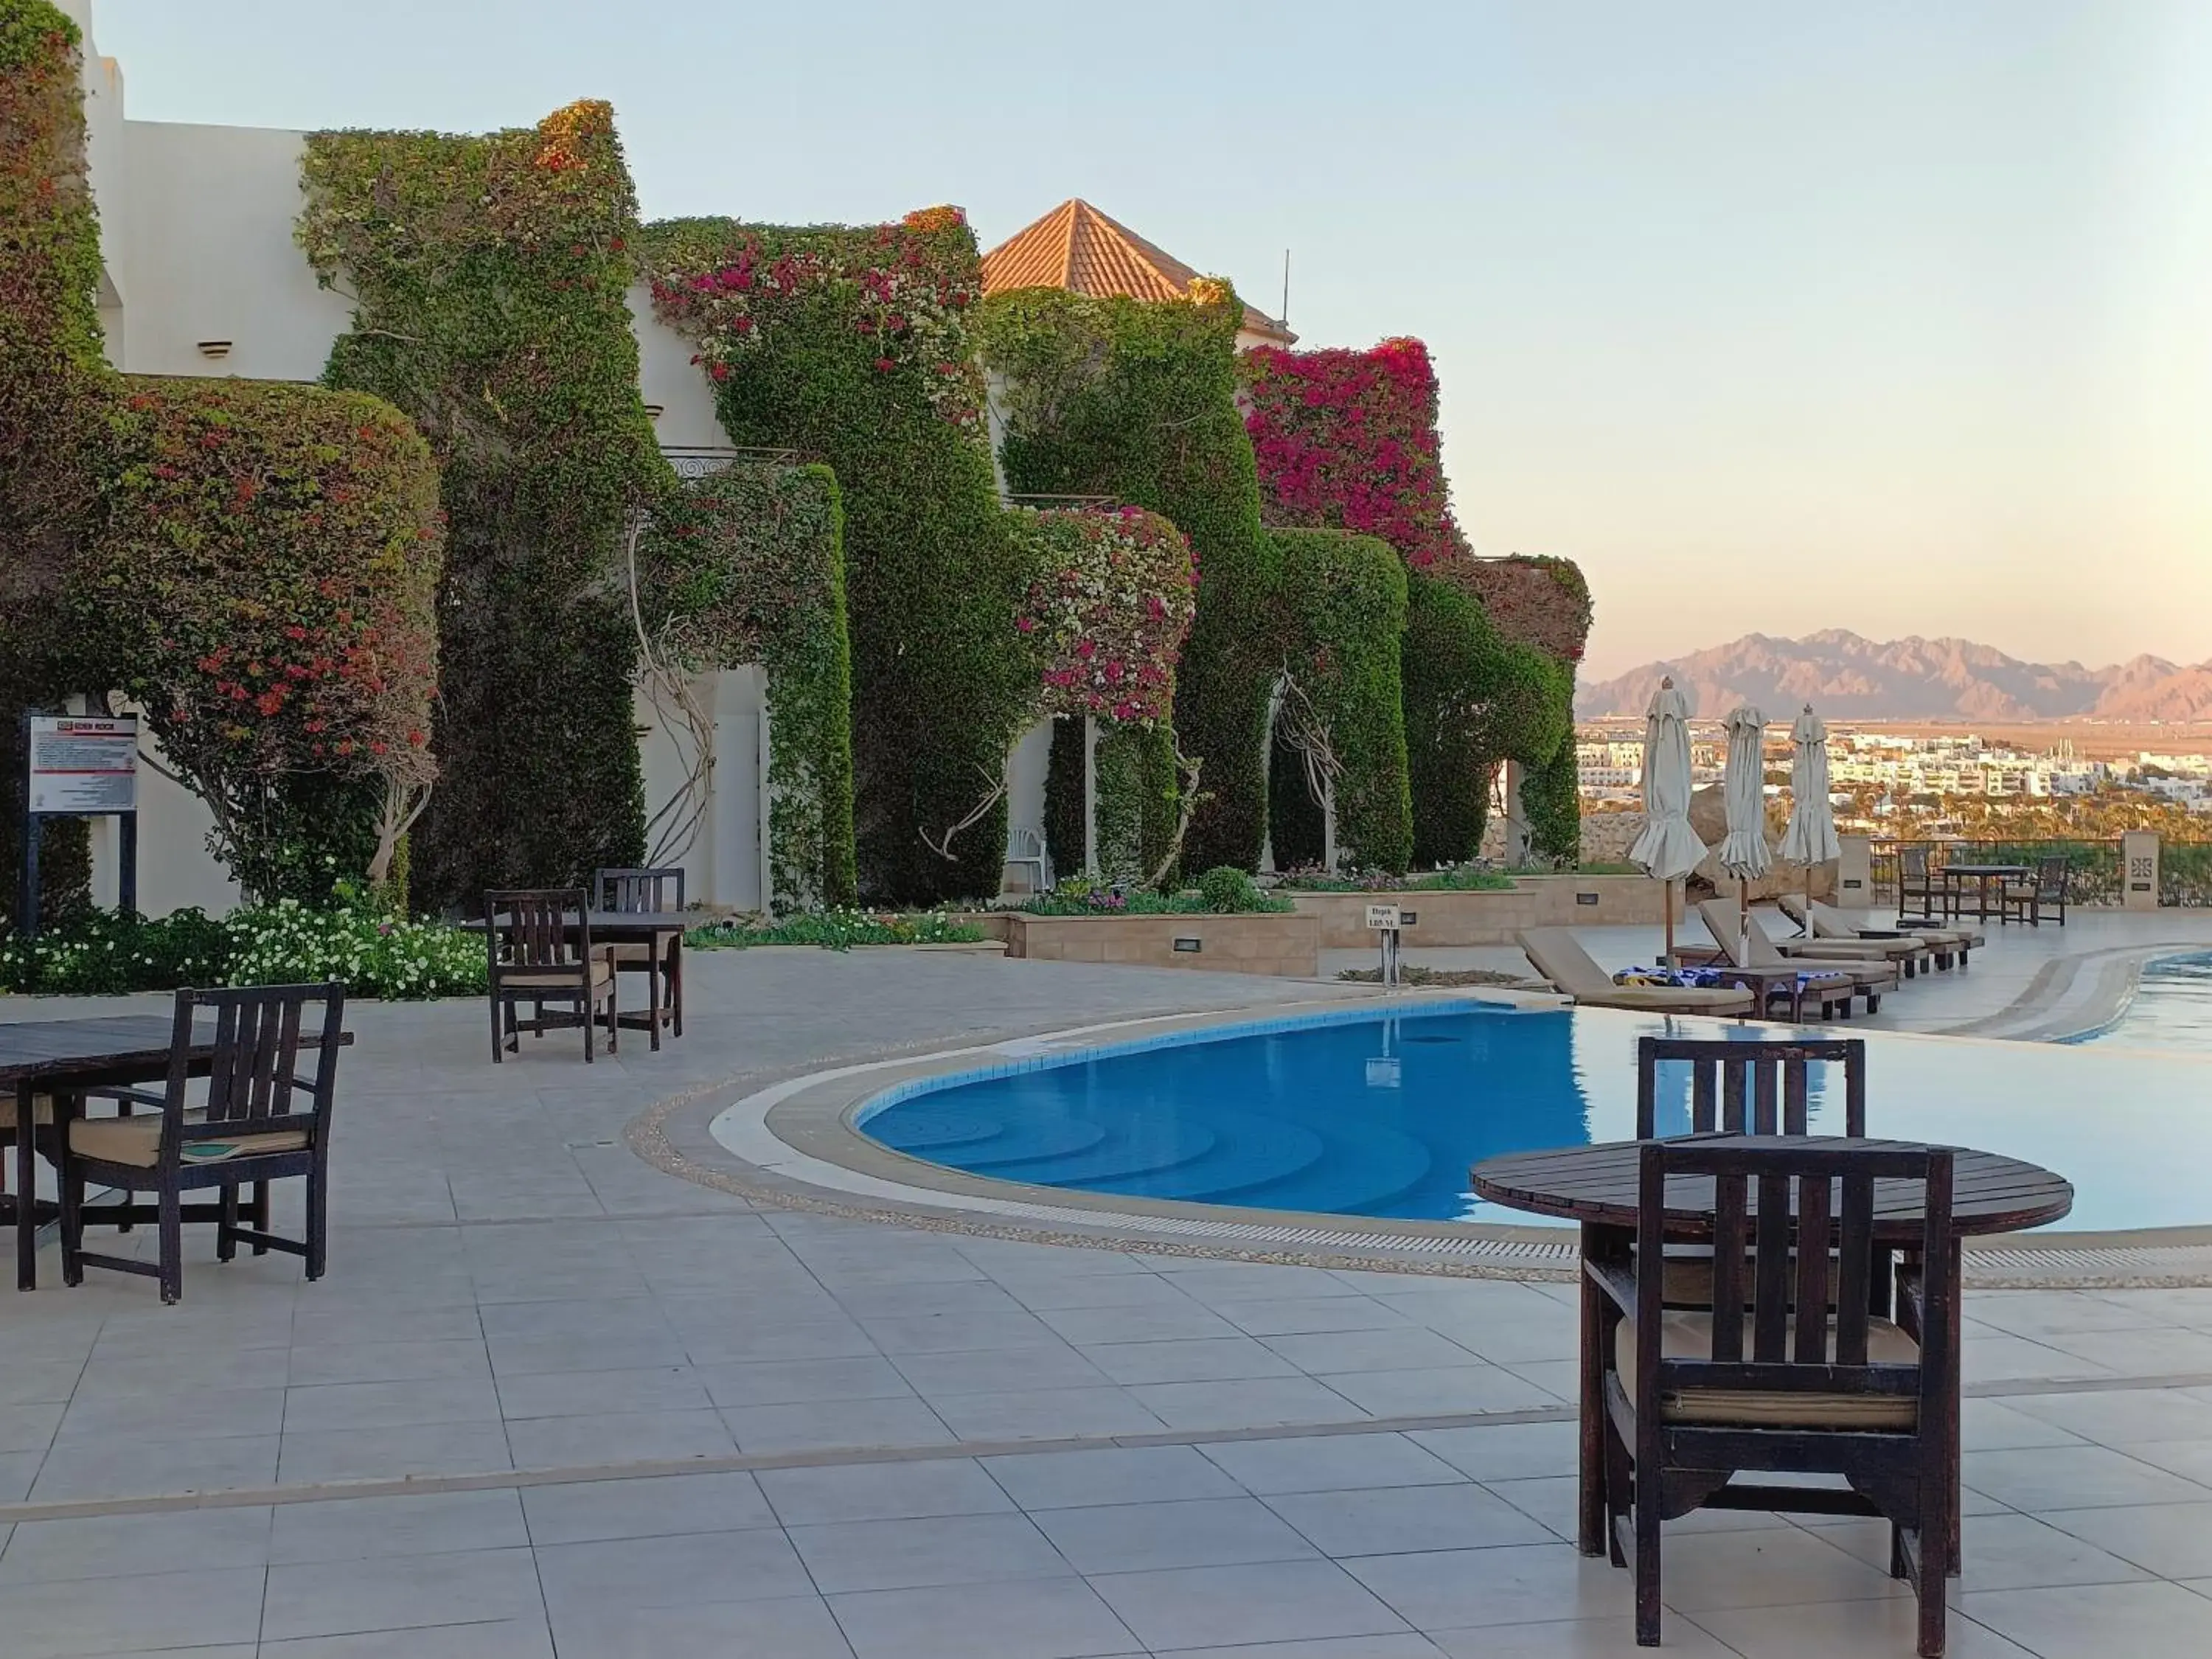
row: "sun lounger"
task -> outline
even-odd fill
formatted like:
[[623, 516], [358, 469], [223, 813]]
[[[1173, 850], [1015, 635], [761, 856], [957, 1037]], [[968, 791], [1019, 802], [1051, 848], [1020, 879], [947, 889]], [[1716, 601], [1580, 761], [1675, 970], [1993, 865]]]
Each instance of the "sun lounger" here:
[[1802, 895], [1783, 895], [1777, 900], [1782, 910], [1801, 927], [1808, 927], [1813, 939], [1838, 940], [1913, 937], [1925, 940], [1935, 952], [1937, 967], [1949, 969], [1954, 955], [1963, 968], [1970, 951], [1984, 945], [1986, 937], [1971, 927], [1900, 923], [1893, 927], [1883, 927], [1863, 911], [1849, 911], [1814, 901], [1809, 907]]
[[1747, 968], [1779, 968], [1814, 963], [1850, 975], [1866, 998], [1869, 1013], [1878, 1009], [1880, 993], [1897, 984], [1900, 969], [1888, 960], [1844, 956], [1823, 957], [1803, 954], [1785, 955], [1770, 937], [1754, 913], [1746, 922], [1735, 901], [1722, 899], [1704, 901], [1698, 907], [1699, 915], [1724, 957], [1735, 965]]
[[[1794, 960], [1821, 962], [1884, 962], [1896, 966], [1906, 978], [1913, 975], [1923, 963], [1932, 965], [1936, 951], [1929, 942], [1913, 935], [1894, 934], [1887, 938], [1824, 937], [1816, 931], [1813, 938], [1772, 940], [1773, 947], [1783, 957]], [[1732, 909], [1726, 901], [1713, 901]]]
[[1568, 927], [1539, 927], [1517, 933], [1516, 941], [1540, 975], [1577, 1005], [1646, 1012], [1747, 1016], [1757, 1011], [1758, 998], [1751, 991], [1729, 988], [1632, 987], [1615, 985]]

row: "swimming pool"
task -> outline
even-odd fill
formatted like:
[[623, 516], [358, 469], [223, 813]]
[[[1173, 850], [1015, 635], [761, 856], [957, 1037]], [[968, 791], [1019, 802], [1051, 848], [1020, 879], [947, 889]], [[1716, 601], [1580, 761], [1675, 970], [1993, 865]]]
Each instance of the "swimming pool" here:
[[2125, 1046], [2212, 1053], [2212, 952], [2196, 952], [2159, 958], [2144, 965], [2133, 996], [2116, 1020], [2081, 1039], [2084, 1043], [2111, 1042]]
[[[1633, 1133], [1635, 1039], [1668, 1030], [1667, 1020], [1603, 1010], [1522, 1009], [1451, 1000], [1381, 1013], [1369, 1009], [1203, 1032], [1073, 1054], [1034, 1055], [989, 1071], [902, 1084], [860, 1108], [854, 1127], [890, 1149], [973, 1174], [1034, 1185], [1261, 1209], [1415, 1219], [1538, 1223], [1474, 1200], [1466, 1188], [1469, 1164], [1507, 1152], [1627, 1138]], [[2212, 1063], [2181, 1055], [1868, 1033], [1870, 1129], [1878, 1134], [1976, 1146], [2044, 1164], [2075, 1182], [2078, 1204], [2067, 1228], [2097, 1231], [2212, 1223]], [[1687, 1068], [1665, 1067], [1660, 1083], [1661, 1127], [1688, 1127]], [[1780, 1036], [1781, 1030], [1675, 1022], [1674, 1030]], [[1832, 1109], [1817, 1077], [1811, 1110], [1817, 1127]]]

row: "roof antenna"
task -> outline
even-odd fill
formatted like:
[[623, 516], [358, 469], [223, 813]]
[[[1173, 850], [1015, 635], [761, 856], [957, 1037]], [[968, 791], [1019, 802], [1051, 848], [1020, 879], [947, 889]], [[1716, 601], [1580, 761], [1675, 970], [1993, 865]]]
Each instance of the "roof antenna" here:
[[1288, 331], [1288, 301], [1290, 281], [1291, 250], [1286, 247], [1285, 254], [1282, 303], [1279, 321], [1285, 331]]

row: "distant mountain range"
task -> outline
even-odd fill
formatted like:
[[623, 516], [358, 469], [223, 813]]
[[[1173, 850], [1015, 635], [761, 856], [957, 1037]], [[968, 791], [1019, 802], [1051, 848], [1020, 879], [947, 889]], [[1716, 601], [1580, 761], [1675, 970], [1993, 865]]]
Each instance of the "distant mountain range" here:
[[1784, 722], [1807, 701], [1828, 718], [2021, 721], [2088, 718], [2134, 721], [2212, 720], [2212, 662], [2183, 665], [2146, 654], [2105, 669], [2024, 662], [1985, 645], [1954, 638], [1875, 641], [1833, 629], [1795, 640], [1753, 635], [1668, 662], [1651, 662], [1612, 679], [1586, 684], [1577, 691], [1577, 711], [1584, 718], [1642, 714], [1662, 677], [1670, 673], [1686, 694], [1697, 718], [1720, 719], [1741, 702], [1757, 704], [1771, 720]]

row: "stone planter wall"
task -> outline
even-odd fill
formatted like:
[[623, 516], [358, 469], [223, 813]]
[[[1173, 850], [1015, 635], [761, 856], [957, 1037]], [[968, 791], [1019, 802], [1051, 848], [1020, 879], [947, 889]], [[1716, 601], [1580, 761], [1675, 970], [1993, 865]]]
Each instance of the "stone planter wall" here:
[[1407, 949], [1510, 944], [1516, 930], [1539, 926], [1662, 925], [1661, 885], [1641, 876], [1587, 876], [1563, 875], [1517, 877], [1513, 890], [1492, 891], [1442, 890], [1337, 893], [1297, 892], [1291, 895], [1300, 914], [1317, 920], [1324, 949], [1366, 948], [1375, 942], [1364, 921], [1370, 903], [1394, 903], [1417, 918], [1401, 935]]
[[1307, 977], [1317, 975], [1321, 927], [1316, 919], [1305, 914], [1176, 915], [1105, 917], [1048, 917], [1004, 911], [1008, 957]]

